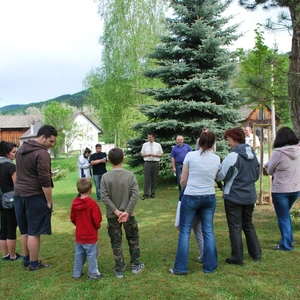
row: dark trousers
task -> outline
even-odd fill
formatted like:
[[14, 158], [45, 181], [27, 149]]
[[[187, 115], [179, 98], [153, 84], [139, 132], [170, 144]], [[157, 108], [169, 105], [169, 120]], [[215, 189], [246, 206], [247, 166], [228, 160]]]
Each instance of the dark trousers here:
[[242, 233], [243, 229], [245, 236], [249, 255], [254, 259], [259, 259], [261, 256], [261, 250], [254, 226], [252, 222], [252, 217], [254, 205], [241, 205], [235, 204], [227, 200], [224, 201], [225, 208], [229, 231], [230, 240], [231, 244], [231, 255], [230, 259], [234, 262], [239, 264], [243, 264], [243, 252]]
[[134, 217], [130, 217], [130, 218], [127, 222], [119, 223], [117, 218], [108, 218], [108, 234], [110, 238], [115, 261], [115, 271], [124, 271], [126, 267], [122, 247], [122, 225], [125, 231], [126, 237], [128, 243], [130, 256], [131, 260], [130, 261], [131, 266], [134, 265], [139, 265], [140, 252], [139, 241], [139, 234], [138, 225]]
[[177, 183], [179, 191], [179, 195], [181, 192], [180, 179], [182, 171], [183, 165], [183, 163], [175, 163], [176, 169], [176, 175]]
[[159, 162], [149, 162], [145, 161], [144, 166], [144, 193], [143, 195], [148, 197], [149, 195], [149, 189], [150, 191], [150, 196], [155, 194], [156, 185], [159, 171]]

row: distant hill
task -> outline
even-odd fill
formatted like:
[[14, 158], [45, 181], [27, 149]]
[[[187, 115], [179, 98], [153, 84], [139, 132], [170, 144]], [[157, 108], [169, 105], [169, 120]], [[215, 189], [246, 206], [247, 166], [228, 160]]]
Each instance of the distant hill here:
[[44, 101], [33, 103], [23, 105], [19, 104], [10, 105], [6, 106], [0, 108], [0, 111], [2, 115], [10, 115], [21, 114], [25, 113], [26, 109], [30, 107], [33, 107], [40, 108], [45, 105], [47, 105], [54, 101], [61, 103], [66, 103], [72, 106], [79, 108], [81, 108], [85, 102], [85, 100], [88, 95], [88, 90], [85, 90], [71, 95], [70, 94], [64, 95], [51, 99]]

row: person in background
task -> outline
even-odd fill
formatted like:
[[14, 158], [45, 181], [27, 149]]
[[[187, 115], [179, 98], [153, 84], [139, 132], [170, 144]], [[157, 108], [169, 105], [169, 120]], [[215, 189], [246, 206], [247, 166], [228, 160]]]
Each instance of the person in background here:
[[78, 164], [79, 178], [91, 178], [91, 166], [89, 160], [89, 158], [91, 154], [91, 150], [87, 147], [86, 147], [82, 155], [79, 156], [78, 160]]
[[255, 151], [255, 153], [257, 153], [259, 148], [260, 148], [260, 143], [259, 139], [257, 135], [255, 135], [255, 150], [254, 147], [254, 139], [251, 127], [247, 126], [244, 131], [245, 133], [245, 143], [251, 146]]
[[144, 160], [144, 192], [142, 198], [144, 200], [149, 197], [149, 190], [150, 192], [150, 197], [155, 199], [156, 184], [158, 176], [159, 170], [159, 161], [163, 154], [162, 148], [160, 144], [154, 141], [155, 138], [153, 133], [148, 133], [148, 142], [144, 143], [141, 150], [141, 155]]
[[112, 170], [104, 174], [101, 181], [101, 198], [106, 207], [106, 214], [108, 225], [108, 234], [110, 238], [115, 261], [115, 267], [114, 271], [117, 278], [123, 278], [126, 267], [122, 247], [122, 225], [124, 228], [129, 248], [131, 273], [136, 274], [144, 270], [145, 266], [140, 261], [139, 230], [134, 214], [134, 208], [137, 202], [139, 193], [137, 180], [133, 172], [123, 169], [122, 164], [124, 160], [124, 154], [121, 148], [114, 148], [109, 151], [108, 155], [109, 161], [112, 166]]
[[44, 125], [38, 130], [36, 139], [25, 141], [18, 150], [16, 156], [16, 180], [14, 188], [14, 203], [17, 220], [21, 235], [23, 254], [23, 260], [22, 265], [30, 271], [35, 271], [43, 268], [50, 267], [50, 264], [44, 264], [39, 261], [40, 243], [40, 234], [52, 234], [51, 227], [52, 199], [52, 191], [53, 185], [51, 167], [51, 158], [48, 151], [55, 143], [57, 135], [56, 129], [50, 125]]
[[183, 162], [185, 157], [188, 152], [192, 151], [191, 147], [187, 144], [184, 143], [184, 137], [180, 135], [176, 137], [176, 140], [177, 144], [172, 148], [171, 153], [171, 160], [173, 173], [176, 174], [177, 184], [178, 184], [179, 194], [181, 193], [180, 178], [182, 172]]
[[76, 226], [75, 235], [76, 240], [75, 247], [75, 255], [73, 275], [73, 279], [79, 279], [82, 275], [83, 265], [88, 257], [88, 280], [98, 280], [102, 278], [103, 274], [99, 272], [97, 260], [98, 252], [98, 231], [101, 226], [102, 216], [100, 209], [96, 202], [90, 197], [92, 190], [92, 183], [90, 179], [86, 178], [82, 178], [77, 181], [77, 190], [80, 195], [73, 200], [71, 208], [70, 217], [71, 222]]
[[183, 165], [183, 169], [181, 177], [181, 187], [183, 191], [183, 196], [181, 200], [180, 215], [178, 244], [175, 262], [173, 268], [169, 269], [169, 272], [174, 275], [187, 275], [188, 269], [189, 240], [191, 230], [196, 216], [199, 215], [204, 239], [204, 248], [202, 260], [204, 273], [212, 273], [218, 267], [217, 252], [213, 224], [214, 214], [216, 206], [216, 201], [214, 183], [221, 159], [213, 152], [213, 146], [215, 142], [215, 135], [210, 131], [201, 133], [199, 142], [200, 150], [187, 153]]
[[101, 202], [100, 188], [100, 184], [103, 173], [104, 174], [107, 172], [106, 167], [107, 157], [105, 152], [102, 152], [102, 145], [100, 144], [96, 144], [95, 149], [96, 147], [96, 153], [93, 153], [90, 157], [90, 164], [92, 167], [93, 171], [94, 183], [95, 181], [97, 200]]
[[231, 246], [231, 256], [225, 259], [227, 264], [243, 265], [243, 252], [242, 229], [245, 235], [249, 254], [255, 262], [261, 260], [261, 249], [252, 220], [252, 216], [257, 197], [256, 192], [255, 183], [259, 177], [259, 163], [254, 151], [249, 144], [245, 144], [245, 135], [242, 128], [236, 127], [225, 131], [223, 139], [227, 140], [229, 146], [232, 150], [222, 162], [217, 176], [216, 181], [220, 181], [224, 180], [224, 184], [223, 195], [226, 215], [229, 231]]
[[[14, 261], [22, 256], [16, 252], [17, 237], [16, 235], [17, 221], [14, 207], [11, 209], [6, 209], [3, 207], [0, 212], [1, 214], [0, 242], [0, 248], [3, 256], [3, 260], [7, 260]], [[15, 160], [16, 150], [16, 144], [8, 142], [2, 141], [0, 143], [0, 183], [1, 193], [3, 194], [11, 192], [14, 190], [14, 185], [16, 178], [16, 165], [11, 161]]]
[[274, 146], [274, 151], [267, 166], [267, 173], [272, 176], [272, 199], [278, 221], [278, 225], [281, 233], [281, 239], [279, 245], [272, 248], [275, 250], [292, 250], [294, 239], [292, 232], [292, 224], [290, 215], [290, 211], [293, 205], [299, 196], [300, 186], [300, 153], [299, 140], [291, 128], [287, 127], [283, 127], [278, 130], [273, 146]]

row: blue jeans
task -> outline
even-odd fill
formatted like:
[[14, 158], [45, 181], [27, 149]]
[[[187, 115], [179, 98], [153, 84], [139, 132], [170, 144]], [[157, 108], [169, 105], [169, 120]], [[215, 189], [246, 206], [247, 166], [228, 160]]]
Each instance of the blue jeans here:
[[101, 199], [100, 190], [100, 186], [102, 175], [102, 174], [100, 175], [93, 175], [96, 189], [97, 200], [100, 201]]
[[180, 217], [180, 231], [178, 241], [178, 245], [175, 262], [173, 270], [180, 273], [188, 273], [189, 239], [194, 220], [197, 214], [200, 216], [201, 223], [204, 241], [204, 248], [202, 260], [203, 264], [203, 271], [207, 273], [212, 272], [216, 269], [218, 265], [216, 244], [215, 239], [213, 225], [214, 214], [216, 206], [216, 201], [215, 194], [208, 195], [196, 196], [183, 195], [181, 202]]
[[176, 178], [179, 191], [179, 195], [181, 192], [180, 179], [182, 171], [183, 165], [183, 163], [175, 163], [176, 169]]
[[284, 250], [292, 250], [292, 245], [294, 242], [292, 231], [292, 224], [290, 214], [290, 210], [295, 202], [298, 198], [300, 192], [292, 192], [290, 193], [272, 193], [272, 197], [273, 203], [277, 217], [278, 221], [278, 225], [281, 233], [281, 239], [279, 247]]
[[75, 257], [74, 264], [73, 277], [77, 278], [81, 277], [83, 266], [86, 260], [87, 257], [88, 261], [88, 273], [91, 275], [99, 275], [100, 273], [98, 269], [97, 257], [98, 253], [98, 245], [97, 243], [91, 244], [80, 244], [76, 242], [75, 245]]

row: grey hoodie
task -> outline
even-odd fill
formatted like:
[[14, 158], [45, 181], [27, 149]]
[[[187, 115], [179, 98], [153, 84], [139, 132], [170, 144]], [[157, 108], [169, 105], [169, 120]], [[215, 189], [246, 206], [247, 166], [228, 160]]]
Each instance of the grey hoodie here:
[[230, 154], [228, 154], [220, 166], [219, 172], [216, 179], [218, 182], [223, 180], [225, 185], [223, 191], [223, 198], [234, 203], [242, 205], [250, 205], [255, 203], [257, 198], [256, 193], [255, 183], [259, 177], [259, 163], [255, 153], [251, 146], [247, 144], [240, 144], [234, 148]]
[[299, 145], [287, 145], [287, 146], [276, 148], [273, 153], [268, 164], [268, 174], [273, 176], [272, 185], [272, 193], [280, 193], [295, 192], [300, 191], [300, 149]]

